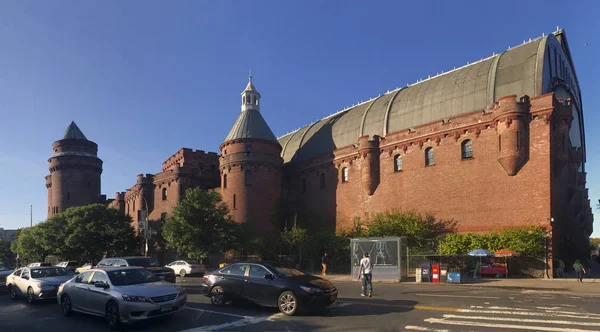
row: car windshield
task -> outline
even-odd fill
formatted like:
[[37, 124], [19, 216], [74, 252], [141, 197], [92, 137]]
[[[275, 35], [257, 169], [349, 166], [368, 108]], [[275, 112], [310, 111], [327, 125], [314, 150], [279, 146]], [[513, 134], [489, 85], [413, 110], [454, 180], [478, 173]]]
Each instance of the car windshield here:
[[63, 276], [67, 276], [71, 275], [70, 271], [64, 268], [60, 267], [54, 267], [54, 268], [32, 269], [31, 270], [31, 277], [37, 279], [51, 277]]
[[107, 271], [110, 280], [113, 285], [118, 286], [140, 284], [155, 282], [160, 281], [158, 277], [149, 271], [144, 269], [127, 269], [125, 270]]
[[282, 276], [289, 277], [293, 277], [306, 275], [305, 273], [297, 269], [290, 267], [280, 266], [276, 266], [278, 267], [275, 267], [277, 273], [281, 275]]
[[161, 266], [159, 262], [156, 259], [152, 258], [133, 258], [131, 259], [127, 259], [128, 264], [131, 266], [152, 267], [157, 267]]

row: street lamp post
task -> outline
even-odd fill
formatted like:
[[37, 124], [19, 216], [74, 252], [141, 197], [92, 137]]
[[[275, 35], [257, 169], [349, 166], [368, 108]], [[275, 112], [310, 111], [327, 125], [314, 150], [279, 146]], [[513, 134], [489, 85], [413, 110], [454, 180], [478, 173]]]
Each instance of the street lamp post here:
[[147, 257], [148, 251], [148, 240], [150, 236], [149, 230], [148, 219], [149, 210], [147, 202], [142, 192], [142, 198], [144, 201], [146, 209], [145, 210], [145, 214], [143, 217], [143, 233], [145, 245], [144, 248], [144, 256]]

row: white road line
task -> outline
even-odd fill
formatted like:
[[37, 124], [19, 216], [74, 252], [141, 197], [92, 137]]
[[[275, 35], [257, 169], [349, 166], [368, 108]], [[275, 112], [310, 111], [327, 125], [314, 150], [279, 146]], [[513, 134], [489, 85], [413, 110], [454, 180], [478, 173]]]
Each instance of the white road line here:
[[591, 319], [600, 320], [600, 317], [594, 316], [595, 314], [582, 313], [570, 314], [564, 314], [556, 312], [551, 311], [541, 312], [535, 312], [513, 311], [484, 310], [460, 309], [456, 312], [467, 313], [487, 314], [508, 315], [535, 316], [546, 317], [565, 317], [572, 318]]
[[573, 329], [560, 327], [532, 326], [517, 325], [507, 324], [499, 324], [479, 322], [465, 321], [453, 321], [442, 319], [431, 318], [423, 320], [426, 322], [437, 324], [457, 325], [462, 326], [469, 326], [482, 327], [497, 328], [519, 330], [519, 329], [524, 330], [549, 331], [554, 332], [600, 332], [600, 330], [578, 329]]
[[456, 295], [433, 294], [432, 294], [414, 294], [418, 296], [441, 297], [461, 298], [470, 298], [489, 299], [500, 299], [500, 297], [492, 297], [476, 296]]
[[216, 325], [205, 326], [178, 331], [181, 332], [198, 332], [213, 331], [217, 331], [225, 329], [229, 329], [233, 327], [240, 327], [248, 325], [257, 324], [266, 321], [271, 321], [283, 317], [283, 314], [280, 313], [269, 316], [257, 317], [250, 317], [232, 322]]
[[217, 314], [234, 317], [246, 319], [250, 319], [259, 318], [261, 317], [247, 316], [239, 315], [216, 311], [207, 310], [203, 309], [190, 307], [186, 306], [186, 309], [191, 310], [205, 312]]
[[449, 332], [449, 330], [445, 329], [437, 329], [425, 327], [418, 326], [414, 326], [408, 325], [410, 326], [405, 326], [404, 329], [409, 330], [427, 331], [438, 332]]
[[469, 319], [481, 320], [494, 321], [522, 322], [523, 323], [537, 323], [552, 324], [573, 325], [596, 326], [600, 326], [600, 323], [581, 322], [575, 321], [565, 321], [541, 319], [524, 319], [520, 318], [500, 317], [493, 317], [471, 316], [465, 316], [449, 314], [444, 314], [443, 317], [446, 318]]

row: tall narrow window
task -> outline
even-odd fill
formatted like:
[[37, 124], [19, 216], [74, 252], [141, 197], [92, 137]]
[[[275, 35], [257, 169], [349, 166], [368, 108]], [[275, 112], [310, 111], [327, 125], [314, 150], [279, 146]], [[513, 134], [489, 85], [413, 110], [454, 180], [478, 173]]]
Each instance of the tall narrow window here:
[[468, 140], [464, 140], [461, 144], [461, 153], [462, 159], [468, 159], [473, 157], [472, 145], [472, 141], [467, 139]]
[[245, 185], [247, 186], [251, 186], [252, 184], [252, 172], [250, 170], [246, 170], [245, 173]]
[[498, 139], [498, 151], [501, 152], [502, 150], [501, 140], [501, 136], [499, 134]]
[[236, 209], [236, 196], [237, 195], [233, 194], [233, 199], [232, 201], [233, 209]]
[[243, 95], [242, 100], [243, 104], [246, 104], [246, 97], [244, 96]]
[[349, 175], [348, 174], [348, 169], [349, 168], [346, 167], [342, 168], [342, 182], [348, 182]]
[[223, 187], [224, 189], [227, 188], [227, 175], [226, 173], [223, 177]]
[[307, 182], [306, 178], [302, 178], [301, 183], [301, 193], [305, 193], [307, 189]]
[[163, 188], [162, 191], [162, 199], [163, 201], [167, 200], [167, 188]]
[[402, 171], [402, 156], [399, 154], [394, 156], [394, 171], [397, 172]]
[[325, 173], [321, 173], [320, 176], [320, 188], [323, 189], [326, 187], [326, 178]]
[[432, 147], [428, 147], [425, 151], [425, 165], [428, 166], [433, 165], [435, 164], [434, 157], [434, 151]]

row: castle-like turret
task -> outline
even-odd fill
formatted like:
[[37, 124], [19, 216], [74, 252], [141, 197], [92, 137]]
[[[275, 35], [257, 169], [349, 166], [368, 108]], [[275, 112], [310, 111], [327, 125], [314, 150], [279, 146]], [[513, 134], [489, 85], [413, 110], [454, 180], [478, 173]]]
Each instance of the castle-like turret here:
[[273, 226], [272, 220], [277, 202], [281, 195], [281, 185], [283, 161], [280, 155], [282, 147], [260, 113], [260, 95], [252, 83], [251, 75], [248, 83], [241, 95], [242, 99], [241, 112], [226, 138], [220, 147], [221, 153], [220, 162], [221, 184], [221, 192], [224, 200], [229, 206], [231, 215], [235, 221], [254, 225], [258, 231], [269, 231]]
[[53, 156], [48, 159], [50, 175], [46, 176], [46, 186], [48, 190], [48, 218], [73, 206], [78, 206], [102, 202], [101, 187], [102, 160], [97, 157], [98, 145], [87, 139], [75, 123], [71, 122], [62, 139], [53, 143]]
[[507, 173], [508, 175], [512, 176], [516, 175], [529, 159], [529, 125], [531, 120], [530, 107], [530, 101], [528, 96], [523, 96], [517, 100], [516, 94], [499, 99], [493, 109], [494, 117], [497, 133], [498, 161]]
[[358, 153], [361, 160], [361, 181], [366, 192], [369, 196], [373, 195], [379, 184], [380, 178], [380, 143], [379, 136], [375, 136], [370, 141], [368, 134], [359, 138]]

